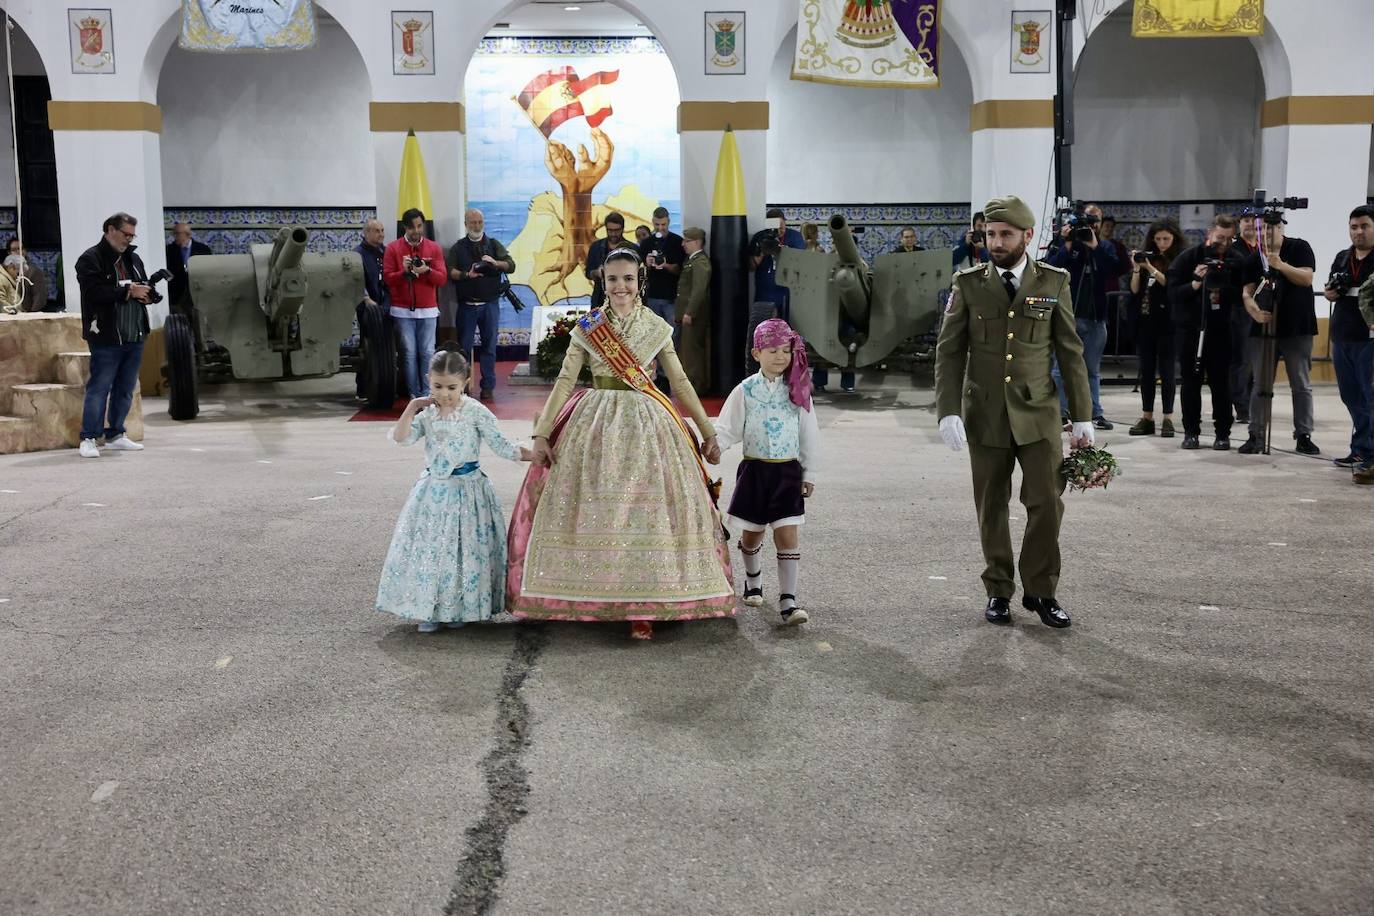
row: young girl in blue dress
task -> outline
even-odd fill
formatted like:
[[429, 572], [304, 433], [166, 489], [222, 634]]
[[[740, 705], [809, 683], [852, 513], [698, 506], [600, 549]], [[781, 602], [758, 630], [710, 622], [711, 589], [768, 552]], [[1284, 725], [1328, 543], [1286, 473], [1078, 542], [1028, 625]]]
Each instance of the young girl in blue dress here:
[[506, 569], [506, 524], [494, 490], [477, 462], [481, 443], [497, 454], [512, 461], [529, 461], [532, 452], [505, 439], [489, 409], [464, 394], [470, 370], [467, 360], [456, 349], [435, 352], [429, 366], [430, 396], [411, 400], [388, 436], [399, 445], [410, 445], [424, 438], [427, 466], [415, 484], [397, 522], [381, 576], [376, 602], [377, 610], [419, 622], [418, 631], [426, 633], [488, 619], [503, 609]]

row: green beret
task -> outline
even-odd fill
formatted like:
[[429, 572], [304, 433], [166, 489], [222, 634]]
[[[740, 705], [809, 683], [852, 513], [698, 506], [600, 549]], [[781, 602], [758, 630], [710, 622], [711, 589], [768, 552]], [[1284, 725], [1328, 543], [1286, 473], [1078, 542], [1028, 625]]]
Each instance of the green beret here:
[[1035, 216], [1027, 204], [1015, 195], [990, 199], [983, 209], [984, 217], [987, 222], [1003, 222], [1023, 230], [1029, 230], [1035, 227]]

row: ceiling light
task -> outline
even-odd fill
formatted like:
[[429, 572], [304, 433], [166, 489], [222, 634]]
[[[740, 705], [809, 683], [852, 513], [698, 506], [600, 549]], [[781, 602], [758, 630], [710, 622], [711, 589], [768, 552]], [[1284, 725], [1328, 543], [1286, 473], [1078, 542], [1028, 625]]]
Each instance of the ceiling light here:
[[563, 7], [564, 11], [573, 12], [581, 10], [581, 6], [571, 5]]

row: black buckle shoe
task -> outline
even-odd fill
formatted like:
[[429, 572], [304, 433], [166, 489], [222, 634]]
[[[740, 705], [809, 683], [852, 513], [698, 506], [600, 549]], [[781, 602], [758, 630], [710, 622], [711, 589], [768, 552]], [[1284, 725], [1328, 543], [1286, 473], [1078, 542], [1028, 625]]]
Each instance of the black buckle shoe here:
[[996, 624], [1006, 624], [1011, 622], [1011, 617], [1008, 598], [1002, 597], [990, 597], [985, 612], [985, 618], [988, 622]]
[[1071, 626], [1071, 618], [1055, 598], [1037, 598], [1029, 596], [1023, 596], [1023, 607], [1037, 613], [1044, 625], [1054, 628], [1066, 628]]

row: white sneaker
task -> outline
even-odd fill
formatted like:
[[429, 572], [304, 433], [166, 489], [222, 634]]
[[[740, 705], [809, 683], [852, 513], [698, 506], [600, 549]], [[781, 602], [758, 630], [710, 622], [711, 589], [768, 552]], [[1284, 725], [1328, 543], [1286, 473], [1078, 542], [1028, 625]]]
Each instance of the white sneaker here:
[[82, 458], [98, 458], [100, 455], [99, 448], [95, 439], [82, 439], [79, 446], [79, 453]]
[[106, 448], [113, 450], [143, 450], [144, 446], [140, 443], [134, 442], [125, 435], [121, 435], [112, 441], [107, 442]]

